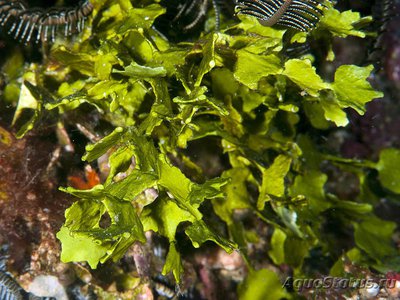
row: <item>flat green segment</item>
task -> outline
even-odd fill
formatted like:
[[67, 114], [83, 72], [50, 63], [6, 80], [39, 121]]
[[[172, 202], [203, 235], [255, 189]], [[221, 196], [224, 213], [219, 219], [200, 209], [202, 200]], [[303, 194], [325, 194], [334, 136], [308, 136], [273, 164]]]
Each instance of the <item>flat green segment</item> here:
[[57, 238], [61, 241], [62, 244], [61, 261], [66, 262], [78, 262], [85, 261], [89, 264], [91, 268], [96, 268], [101, 259], [106, 256], [109, 249], [108, 245], [99, 245], [93, 240], [89, 238], [83, 237], [72, 236], [70, 232], [67, 228], [63, 226], [57, 234]]
[[376, 166], [379, 173], [379, 177], [380, 181], [384, 187], [398, 194], [400, 193], [400, 149], [389, 148], [381, 151], [380, 153], [379, 160]]
[[197, 248], [206, 241], [213, 241], [230, 254], [236, 247], [236, 245], [215, 233], [201, 220], [197, 221], [185, 230], [185, 232], [191, 240], [194, 247]]
[[[66, 222], [60, 231], [57, 236], [63, 244], [61, 260], [65, 262], [78, 261], [87, 261], [92, 268], [96, 268], [99, 262], [103, 262], [111, 258], [117, 260], [122, 257], [134, 241], [138, 241], [145, 242], [143, 228], [133, 207], [130, 203], [116, 203], [105, 198], [101, 203], [89, 200], [75, 202], [66, 212]], [[105, 212], [111, 217], [111, 224], [106, 228], [100, 228], [100, 221]]]
[[[400, 151], [394, 148], [382, 149], [378, 159], [343, 158], [340, 153], [341, 143], [346, 135], [349, 122], [348, 112], [364, 114], [368, 103], [384, 96], [367, 81], [373, 71], [372, 66], [337, 65], [332, 38], [365, 37], [362, 28], [371, 20], [351, 11], [338, 12], [326, 1], [322, 19], [313, 31], [302, 33], [261, 26], [255, 18], [222, 19], [221, 30], [213, 33], [211, 19], [207, 19], [206, 30], [180, 43], [173, 43], [157, 31], [154, 21], [166, 12], [159, 1], [93, 0], [94, 10], [92, 36], [89, 29], [69, 45], [54, 44], [45, 65], [27, 64], [21, 51], [13, 53], [2, 70], [7, 85], [2, 96], [6, 107], [16, 107], [13, 124], [19, 138], [35, 128], [57, 128], [55, 136], [72, 132], [70, 145], [60, 143], [60, 149], [76, 146], [76, 154], [85, 149], [81, 163], [73, 166], [77, 168], [89, 163], [101, 179], [101, 184], [86, 183], [87, 190], [67, 186], [60, 189], [76, 200], [65, 212], [65, 222], [57, 236], [62, 243], [62, 261], [86, 261], [94, 268], [108, 260], [119, 260], [134, 242], [146, 242], [145, 233], [151, 230], [169, 243], [163, 271], [179, 281], [185, 276], [181, 241], [186, 239], [189, 251], [214, 243], [228, 252], [239, 251], [250, 272], [238, 289], [239, 299], [271, 299], [290, 298], [276, 274], [266, 268], [255, 272], [254, 250], [277, 269], [290, 269], [293, 273], [306, 276], [315, 260], [337, 273], [344, 272], [343, 252], [353, 261], [381, 271], [392, 263], [399, 270], [396, 250], [393, 243], [394, 223], [377, 218], [378, 204], [397, 203], [400, 190]], [[323, 45], [316, 56], [307, 47], [309, 41], [314, 45]]]
[[271, 166], [267, 169], [261, 168], [263, 178], [258, 200], [257, 207], [260, 211], [264, 208], [265, 202], [270, 200], [272, 196], [273, 197], [283, 197], [285, 194], [285, 186], [284, 181], [286, 176], [288, 172], [292, 161], [291, 158], [283, 155], [279, 155], [279, 156], [275, 158]]
[[167, 72], [165, 68], [161, 66], [159, 67], [152, 67], [142, 66], [134, 62], [133, 62], [122, 71], [118, 70], [113, 70], [114, 73], [118, 73], [127, 76], [137, 79], [149, 78], [156, 77], [162, 77], [166, 76]]
[[277, 275], [273, 271], [266, 269], [261, 269], [261, 270], [250, 273], [247, 277], [244, 282], [240, 284], [238, 288], [239, 296], [239, 300], [266, 300], [264, 299], [279, 300], [290, 296], [285, 290]]
[[330, 88], [329, 84], [324, 82], [316, 72], [315, 68], [310, 64], [312, 63], [308, 60], [293, 59], [286, 62], [284, 72], [283, 70], [283, 75], [285, 75], [307, 93], [315, 97], [319, 95], [319, 91]]
[[261, 55], [255, 54], [250, 52], [245, 49], [241, 49], [236, 52], [237, 58], [236, 68], [234, 73], [235, 77], [238, 81], [252, 89], [258, 89], [258, 83], [260, 79], [269, 75], [275, 75], [281, 72], [282, 68], [281, 63], [279, 57], [274, 54], [266, 55]]
[[162, 273], [165, 275], [171, 272], [172, 272], [176, 281], [179, 282], [181, 279], [181, 277], [184, 272], [183, 266], [181, 260], [180, 254], [177, 250], [175, 244], [176, 243], [170, 243], [169, 251], [167, 255], [166, 262], [163, 268]]
[[321, 27], [327, 29], [334, 35], [339, 37], [354, 36], [361, 37], [365, 37], [365, 32], [360, 30], [356, 29], [354, 25], [364, 22], [367, 23], [372, 22], [371, 17], [361, 18], [360, 13], [351, 11], [347, 11], [341, 12], [335, 9], [330, 9], [325, 12], [324, 16], [321, 20]]
[[335, 76], [335, 80], [332, 85], [338, 99], [339, 105], [343, 108], [350, 107], [357, 111], [360, 114], [364, 114], [365, 110], [365, 104], [374, 99], [383, 97], [383, 93], [375, 91], [367, 80], [373, 69], [372, 65], [365, 67], [360, 67], [352, 65], [342, 65], [336, 71]]
[[[153, 143], [147, 138], [138, 134], [134, 128], [128, 128], [124, 130], [118, 128], [108, 136], [86, 148], [87, 152], [84, 159], [91, 160], [97, 159], [115, 147], [120, 146], [109, 158], [111, 165], [109, 176], [104, 185], [98, 185], [88, 190], [79, 190], [68, 187], [62, 190], [82, 199], [73, 204], [66, 212], [66, 221], [58, 236], [62, 243], [68, 244], [63, 250], [62, 260], [66, 262], [73, 261], [88, 261], [93, 268], [109, 259], [118, 260], [135, 241], [145, 242], [144, 230], [153, 230], [168, 238], [171, 243], [175, 243], [175, 237], [178, 226], [185, 222], [200, 224], [186, 231], [194, 245], [200, 245], [206, 240], [211, 240], [222, 246], [229, 251], [234, 248], [234, 244], [209, 229], [206, 224], [201, 222], [202, 216], [198, 208], [206, 199], [224, 198], [224, 194], [222, 190], [228, 180], [221, 178], [210, 179], [202, 184], [196, 184], [189, 179], [176, 167], [172, 165], [164, 154], [158, 152]], [[143, 212], [139, 216], [134, 205], [147, 189], [155, 189], [160, 194], [153, 204], [149, 201], [144, 202], [151, 205], [144, 208]], [[165, 272], [172, 271], [175, 277], [179, 282], [181, 270], [176, 269], [179, 265], [179, 254], [172, 248], [171, 253], [167, 259]], [[111, 218], [111, 224], [106, 228], [101, 228], [99, 223], [105, 213]], [[129, 173], [122, 179], [117, 179], [120, 172]], [[86, 246], [82, 249], [76, 251], [73, 240], [78, 247]], [[90, 257], [92, 250], [95, 255]]]
[[316, 171], [310, 171], [303, 175], [300, 175], [296, 177], [294, 184], [291, 189], [291, 193], [294, 195], [304, 195], [308, 202], [309, 202], [310, 208], [314, 213], [319, 213], [331, 207], [331, 203], [325, 198], [325, 193], [324, 186], [327, 180], [327, 175]]
[[393, 248], [392, 236], [396, 227], [396, 223], [382, 220], [376, 217], [374, 217], [359, 223], [355, 224], [355, 234], [354, 234], [356, 243], [360, 248], [370, 255], [378, 260], [382, 260], [387, 257], [398, 255], [398, 251]]

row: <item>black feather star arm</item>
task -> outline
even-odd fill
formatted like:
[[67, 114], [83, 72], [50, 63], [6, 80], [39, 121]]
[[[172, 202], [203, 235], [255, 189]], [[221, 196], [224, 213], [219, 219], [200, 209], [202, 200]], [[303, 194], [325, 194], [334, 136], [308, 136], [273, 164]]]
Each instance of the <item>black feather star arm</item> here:
[[0, 300], [57, 300], [53, 297], [43, 297], [37, 296], [31, 293], [26, 292], [16, 281], [6, 270], [6, 266], [9, 255], [8, 254], [9, 249], [7, 245], [1, 245], [0, 248]]
[[161, 0], [160, 4], [167, 9], [165, 14], [156, 19], [154, 27], [167, 38], [172, 41], [180, 41], [190, 39], [200, 35], [200, 32], [204, 30], [204, 26], [210, 9], [213, 9], [215, 17], [215, 29], [217, 32], [220, 28], [222, 15], [231, 18], [234, 14], [234, 8], [237, 0]]
[[308, 31], [315, 27], [322, 15], [324, 6], [323, 0], [237, 0], [237, 6], [238, 14], [250, 15], [256, 17], [262, 25], [266, 26], [281, 25], [281, 26], [293, 28], [300, 31]]
[[43, 297], [37, 296], [27, 292], [6, 272], [0, 270], [0, 299], [3, 300], [57, 300], [53, 297]]
[[8, 1], [0, 0], [0, 28], [15, 39], [27, 44], [32, 41], [39, 42], [54, 42], [55, 38], [57, 32], [61, 31], [66, 37], [83, 30], [85, 21], [92, 11], [94, 6], [87, 0], [82, 2], [76, 7], [61, 7], [52, 9], [30, 8], [21, 0]]
[[0, 299], [9, 300], [20, 300], [24, 299], [25, 295], [23, 290], [21, 288], [8, 274], [4, 272], [0, 272]]
[[375, 66], [375, 72], [383, 71], [383, 68], [391, 69], [391, 66], [396, 66], [399, 64], [393, 64], [393, 59], [399, 56], [393, 53], [396, 52], [400, 43], [400, 37], [398, 29], [400, 22], [400, 5], [399, 1], [393, 0], [376, 0], [372, 12], [374, 21], [372, 29], [377, 32], [377, 36], [371, 43], [369, 48], [367, 61]]

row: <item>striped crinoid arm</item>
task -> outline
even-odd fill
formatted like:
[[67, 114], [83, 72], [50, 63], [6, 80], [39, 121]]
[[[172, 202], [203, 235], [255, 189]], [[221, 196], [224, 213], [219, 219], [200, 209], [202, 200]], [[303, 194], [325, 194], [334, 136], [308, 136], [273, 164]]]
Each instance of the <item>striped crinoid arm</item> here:
[[4, 1], [0, 0], [0, 25], [3, 26], [6, 24], [11, 17], [16, 17], [22, 12], [26, 9], [26, 5], [23, 2], [19, 1]]
[[322, 15], [324, 6], [323, 4], [324, 0], [237, 0], [237, 6], [238, 14], [250, 15], [256, 17], [262, 25], [267, 26], [279, 25], [292, 28], [301, 31], [308, 31], [315, 27]]
[[28, 44], [32, 41], [38, 42], [40, 41], [45, 43], [50, 42], [54, 42], [56, 34], [59, 30], [63, 33], [65, 37], [71, 36], [72, 34], [81, 32], [83, 30], [85, 21], [93, 10], [93, 6], [89, 0], [81, 1], [77, 7], [58, 7], [49, 9], [37, 8], [29, 8], [24, 1], [19, 0], [7, 1], [0, 0], [0, 31], [5, 32], [16, 40]]

